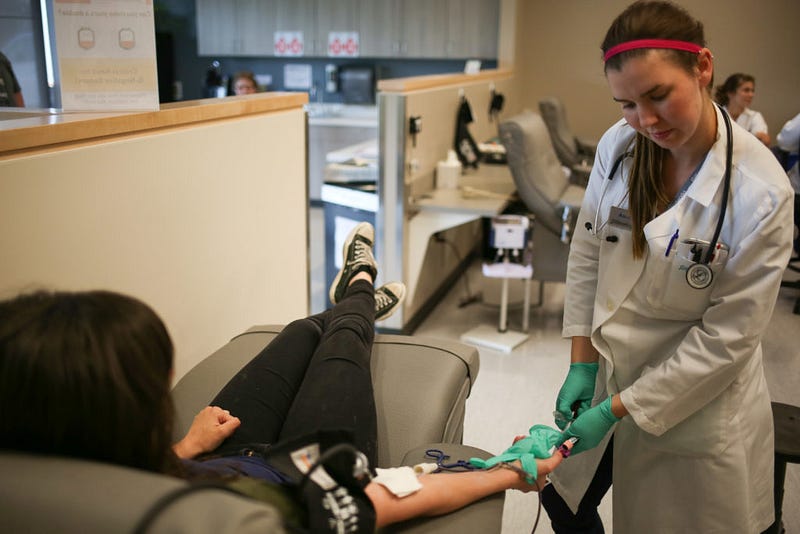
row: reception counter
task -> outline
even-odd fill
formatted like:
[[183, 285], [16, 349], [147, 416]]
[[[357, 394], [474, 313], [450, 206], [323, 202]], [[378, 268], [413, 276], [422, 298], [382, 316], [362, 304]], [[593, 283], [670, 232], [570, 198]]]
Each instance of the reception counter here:
[[308, 258], [305, 93], [269, 93], [168, 104], [157, 111], [128, 113], [64, 113], [57, 110], [0, 110], [0, 298], [35, 289], [108, 289], [128, 293], [149, 303], [166, 322], [176, 347], [176, 379], [204, 357], [252, 324], [283, 323], [308, 313]]

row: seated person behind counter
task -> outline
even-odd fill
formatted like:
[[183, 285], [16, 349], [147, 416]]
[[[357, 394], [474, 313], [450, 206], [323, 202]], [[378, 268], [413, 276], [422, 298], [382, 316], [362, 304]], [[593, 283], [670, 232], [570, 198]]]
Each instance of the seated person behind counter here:
[[232, 84], [235, 95], [252, 94], [258, 92], [258, 84], [253, 73], [250, 71], [239, 71], [234, 76]]
[[560, 452], [521, 471], [519, 461], [508, 460], [504, 468], [419, 476], [422, 488], [408, 497], [396, 498], [384, 486], [353, 474], [354, 458], [376, 459], [377, 425], [370, 370], [370, 362], [375, 320], [389, 316], [404, 297], [404, 285], [395, 282], [373, 289], [377, 266], [372, 254], [374, 230], [368, 223], [360, 223], [346, 239], [344, 265], [331, 287], [332, 309], [291, 323], [225, 386], [211, 404], [196, 416], [188, 433], [178, 444], [170, 445], [173, 415], [169, 387], [172, 377], [173, 347], [165, 326], [152, 309], [136, 299], [111, 292], [35, 293], [0, 302], [0, 402], [9, 415], [0, 422], [0, 448], [41, 454], [85, 458], [191, 479], [216, 480], [241, 492], [261, 495], [269, 503], [276, 492], [262, 490], [265, 485], [285, 496], [302, 524], [316, 533], [336, 528], [336, 511], [324, 506], [326, 492], [309, 481], [314, 489], [303, 505], [287, 487], [294, 482], [270, 463], [270, 451], [323, 430], [343, 431], [353, 439], [343, 447], [351, 455], [340, 463], [324, 464], [329, 473], [340, 473], [351, 495], [359, 530], [364, 532], [413, 517], [448, 513], [488, 495], [505, 489], [536, 490], [563, 458]]

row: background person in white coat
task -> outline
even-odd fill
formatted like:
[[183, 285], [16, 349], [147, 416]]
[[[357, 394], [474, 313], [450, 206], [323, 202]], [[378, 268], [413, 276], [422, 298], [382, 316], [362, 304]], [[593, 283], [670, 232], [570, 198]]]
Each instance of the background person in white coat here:
[[778, 135], [776, 139], [778, 147], [788, 153], [789, 158], [792, 163], [787, 170], [788, 176], [796, 194], [800, 194], [800, 167], [798, 164], [798, 157], [800, 154], [800, 113], [793, 118], [785, 123]]
[[[574, 418], [563, 437], [578, 436], [574, 455], [554, 472], [542, 496], [555, 532], [604, 532], [596, 507], [613, 481], [613, 533], [760, 532], [773, 522], [773, 433], [770, 400], [763, 372], [761, 339], [769, 322], [791, 247], [792, 190], [774, 155], [753, 136], [728, 119], [712, 102], [713, 56], [706, 46], [702, 24], [681, 8], [668, 2], [635, 2], [615, 19], [602, 43], [606, 75], [613, 99], [621, 104], [623, 117], [602, 136], [570, 251], [563, 333], [572, 340], [570, 369], [556, 401], [559, 427]], [[718, 248], [692, 243], [693, 238], [711, 242], [719, 229]], [[730, 167], [729, 194], [725, 191], [726, 167]]]
[[715, 96], [716, 101], [724, 107], [734, 121], [761, 140], [766, 146], [770, 146], [771, 139], [768, 133], [768, 126], [763, 116], [760, 112], [750, 109], [755, 93], [755, 79], [752, 75], [741, 73], [736, 73], [729, 76], [723, 84], [716, 89]]

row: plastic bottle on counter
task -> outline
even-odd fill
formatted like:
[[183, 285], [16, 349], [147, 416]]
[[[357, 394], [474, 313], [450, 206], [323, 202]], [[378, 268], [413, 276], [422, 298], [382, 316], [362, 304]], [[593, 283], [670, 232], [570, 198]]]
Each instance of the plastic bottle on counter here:
[[462, 170], [462, 165], [454, 150], [449, 150], [447, 159], [443, 161], [439, 161], [437, 165], [436, 183], [438, 188], [443, 189], [454, 189], [458, 187]]

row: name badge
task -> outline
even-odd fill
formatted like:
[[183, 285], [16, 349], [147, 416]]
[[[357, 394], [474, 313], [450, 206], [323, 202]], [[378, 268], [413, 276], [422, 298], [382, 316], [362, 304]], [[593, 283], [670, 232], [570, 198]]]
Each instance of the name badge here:
[[628, 229], [632, 229], [632, 222], [628, 210], [621, 208], [617, 206], [612, 206], [610, 210], [609, 220], [610, 224]]

